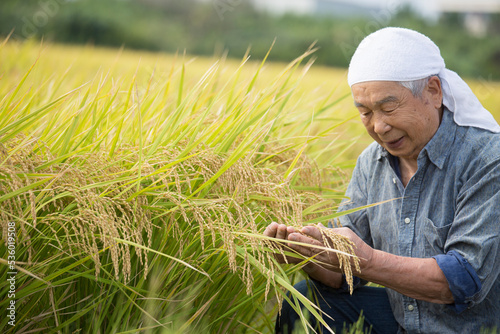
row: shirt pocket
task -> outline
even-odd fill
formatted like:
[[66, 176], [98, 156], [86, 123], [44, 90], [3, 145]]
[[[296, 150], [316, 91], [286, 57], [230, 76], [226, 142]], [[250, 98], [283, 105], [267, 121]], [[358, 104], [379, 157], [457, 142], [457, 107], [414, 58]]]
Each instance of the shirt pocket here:
[[423, 247], [423, 251], [426, 257], [430, 257], [439, 254], [445, 254], [444, 248], [448, 235], [448, 233], [452, 225], [451, 223], [447, 225], [441, 226], [436, 226], [432, 220], [425, 218], [423, 221], [424, 225], [423, 230], [423, 236], [422, 240], [424, 241]]

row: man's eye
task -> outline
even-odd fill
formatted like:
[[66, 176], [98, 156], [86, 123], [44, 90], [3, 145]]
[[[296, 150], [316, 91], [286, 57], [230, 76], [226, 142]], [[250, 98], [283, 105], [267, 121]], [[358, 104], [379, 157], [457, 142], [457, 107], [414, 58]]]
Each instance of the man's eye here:
[[384, 112], [391, 112], [395, 110], [398, 106], [395, 104], [391, 104], [387, 105], [385, 105], [380, 109]]
[[367, 108], [363, 108], [365, 107], [361, 108], [358, 108], [358, 110], [361, 116], [366, 116], [370, 114], [371, 112], [372, 111]]

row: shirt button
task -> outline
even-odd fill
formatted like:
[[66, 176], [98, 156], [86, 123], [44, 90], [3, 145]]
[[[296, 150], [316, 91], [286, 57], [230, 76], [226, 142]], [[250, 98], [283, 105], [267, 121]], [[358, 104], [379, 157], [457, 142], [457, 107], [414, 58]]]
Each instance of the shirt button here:
[[407, 307], [409, 311], [413, 311], [414, 310], [414, 306], [410, 304], [411, 305], [407, 305], [409, 306]]
[[393, 183], [396, 184], [396, 178], [393, 178]]
[[411, 222], [410, 218], [405, 218], [404, 221], [407, 225], [408, 224]]

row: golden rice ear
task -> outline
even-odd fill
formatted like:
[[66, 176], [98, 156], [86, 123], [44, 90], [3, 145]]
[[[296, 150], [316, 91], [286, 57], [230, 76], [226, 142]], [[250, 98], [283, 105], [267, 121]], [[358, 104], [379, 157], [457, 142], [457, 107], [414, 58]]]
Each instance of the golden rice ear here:
[[[53, 230], [62, 230], [65, 234], [53, 233], [57, 243], [71, 254], [76, 249], [81, 249], [92, 257], [95, 265], [95, 276], [99, 276], [102, 265], [100, 255], [102, 249], [109, 249], [116, 279], [122, 275], [125, 282], [129, 280], [132, 272], [131, 263], [131, 246], [118, 240], [127, 240], [135, 244], [150, 247], [154, 226], [151, 222], [151, 213], [142, 208], [148, 206], [146, 198], [135, 194], [136, 189], [127, 187], [128, 179], [120, 181], [113, 176], [127, 173], [126, 168], [113, 165], [112, 160], [122, 159], [120, 151], [111, 159], [105, 155], [90, 153], [72, 157], [64, 164], [50, 164], [50, 172], [56, 175], [48, 187], [41, 190], [56, 199], [53, 204], [55, 211], [39, 218], [33, 210], [37, 205], [33, 190], [37, 189], [31, 178], [18, 176], [21, 170], [37, 170], [44, 173], [45, 159], [32, 153], [44, 144], [36, 140], [27, 145], [23, 136], [17, 136], [2, 147], [1, 154], [5, 160], [0, 172], [10, 176], [6, 184], [10, 189], [3, 189], [6, 193], [32, 186], [30, 190], [22, 194], [22, 202], [16, 196], [4, 202], [6, 213], [24, 215], [23, 203], [27, 203], [33, 218], [32, 227], [47, 225]], [[165, 190], [157, 197], [157, 201], [172, 203], [178, 210], [165, 216], [164, 221], [173, 225], [172, 232], [181, 237], [179, 219], [198, 226], [202, 248], [205, 248], [205, 233], [209, 234], [213, 247], [219, 235], [223, 239], [231, 272], [238, 273], [246, 285], [248, 294], [252, 293], [253, 280], [252, 267], [246, 253], [242, 255], [244, 260], [242, 264], [238, 263], [237, 246], [243, 244], [249, 245], [252, 253], [262, 265], [270, 268], [264, 272], [268, 277], [266, 297], [271, 285], [276, 286], [273, 274], [277, 269], [264, 249], [269, 248], [285, 256], [284, 249], [261, 238], [255, 215], [247, 206], [250, 200], [264, 214], [282, 223], [289, 223], [300, 231], [303, 210], [321, 198], [313, 193], [300, 193], [293, 190], [288, 181], [284, 183], [280, 174], [267, 168], [256, 167], [252, 161], [241, 160], [236, 162], [221, 175], [214, 184], [212, 192], [213, 200], [207, 200], [201, 204], [185, 195], [192, 192], [190, 178], [197, 178], [207, 183], [223, 165], [226, 158], [204, 148], [194, 157], [179, 162], [165, 172], [159, 172], [180, 154], [182, 147], [174, 149], [163, 149], [147, 162], [148, 174], [142, 177], [143, 182], [165, 184]], [[348, 253], [349, 249], [337, 235], [330, 235], [328, 229], [321, 229], [326, 245]], [[135, 252], [144, 268], [143, 275], [147, 276], [149, 266], [146, 249], [134, 247]], [[24, 236], [20, 241], [28, 247], [30, 255], [34, 252], [26, 223], [21, 222], [21, 230]], [[350, 283], [348, 262], [340, 254], [341, 264]], [[87, 184], [103, 184], [107, 188], [105, 197], [100, 187], [88, 187]], [[65, 210], [68, 199], [75, 205], [75, 210]], [[250, 231], [247, 235], [238, 238], [234, 232]], [[130, 149], [126, 154], [128, 159], [135, 157]], [[75, 160], [86, 161], [83, 165], [73, 164]], [[286, 156], [276, 154], [275, 158], [286, 160]], [[227, 193], [235, 194], [232, 198], [224, 198]], [[7, 155], [6, 152], [15, 150], [14, 154]], [[132, 203], [123, 199], [133, 198]], [[180, 252], [184, 246], [180, 242]]]
[[353, 265], [357, 272], [360, 272], [360, 264], [359, 266], [360, 259], [356, 256], [353, 248], [354, 244], [351, 240], [344, 236], [337, 233], [331, 228], [326, 228], [320, 224], [321, 226], [320, 230], [322, 234], [324, 244], [331, 249], [340, 251], [346, 254], [339, 253], [335, 253], [339, 260], [340, 268], [344, 274], [350, 290], [351, 295], [353, 292], [353, 271], [352, 269]]

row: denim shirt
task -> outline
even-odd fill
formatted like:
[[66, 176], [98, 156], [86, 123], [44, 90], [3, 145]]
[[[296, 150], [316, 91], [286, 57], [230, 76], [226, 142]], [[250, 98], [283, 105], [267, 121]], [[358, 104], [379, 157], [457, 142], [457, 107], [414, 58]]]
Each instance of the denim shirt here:
[[391, 289], [387, 289], [394, 315], [400, 326], [400, 332], [417, 333], [479, 333], [481, 328], [500, 327], [500, 135], [479, 128], [458, 126], [454, 121], [452, 113], [445, 109], [440, 127], [418, 156], [418, 169], [405, 188], [398, 175], [397, 159], [376, 143], [371, 144], [359, 157], [346, 193], [350, 201], [341, 206], [340, 211], [392, 199], [392, 201], [340, 217], [341, 225], [350, 228], [367, 243], [376, 249], [401, 256], [419, 258], [434, 258], [447, 278], [455, 303], [451, 305], [436, 304], [407, 297]]

